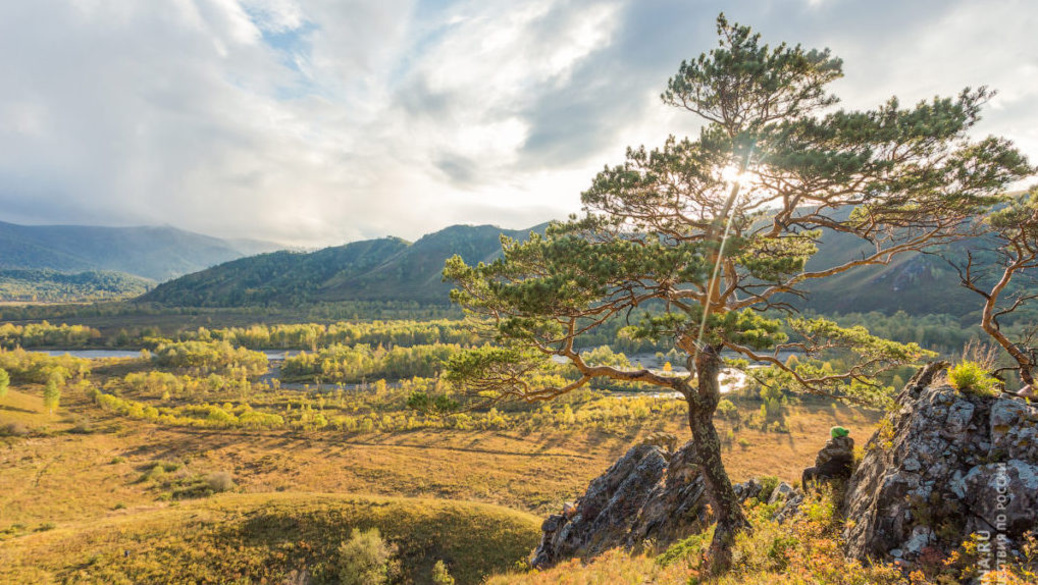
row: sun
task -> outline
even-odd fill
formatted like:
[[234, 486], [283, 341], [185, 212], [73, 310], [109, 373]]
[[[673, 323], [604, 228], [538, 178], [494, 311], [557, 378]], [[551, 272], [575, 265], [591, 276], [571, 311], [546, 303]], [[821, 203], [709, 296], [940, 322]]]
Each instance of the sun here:
[[733, 184], [738, 184], [744, 187], [747, 183], [749, 178], [747, 172], [740, 172], [738, 165], [726, 165], [721, 171], [721, 177], [726, 183]]

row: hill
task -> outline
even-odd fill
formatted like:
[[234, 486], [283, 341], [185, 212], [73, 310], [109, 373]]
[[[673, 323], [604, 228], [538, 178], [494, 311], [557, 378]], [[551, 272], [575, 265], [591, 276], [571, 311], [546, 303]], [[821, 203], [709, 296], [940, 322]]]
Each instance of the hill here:
[[[543, 225], [526, 230], [504, 230], [491, 226], [465, 226], [457, 225], [425, 236], [412, 244], [393, 238], [358, 242], [309, 253], [277, 252], [237, 260], [162, 284], [138, 300], [174, 307], [205, 307], [292, 306], [349, 301], [399, 301], [423, 304], [446, 304], [450, 287], [440, 276], [445, 259], [458, 253], [469, 263], [491, 260], [500, 254], [499, 235], [522, 239], [531, 231], [543, 231]], [[878, 311], [890, 314], [902, 310], [912, 315], [941, 313], [964, 316], [979, 309], [977, 296], [959, 286], [958, 275], [943, 259], [931, 254], [910, 253], [896, 257], [889, 265], [865, 267], [809, 284], [807, 300], [792, 299], [796, 304], [824, 314]], [[808, 264], [808, 270], [850, 261], [867, 254], [866, 244], [845, 234], [825, 233], [819, 254]], [[981, 242], [971, 241], [955, 245], [976, 250], [984, 247]]]
[[46, 303], [85, 302], [123, 299], [140, 295], [149, 290], [154, 285], [153, 281], [118, 272], [90, 271], [78, 273], [66, 273], [43, 269], [0, 269], [0, 301], [11, 302], [37, 302]]
[[386, 540], [398, 546], [402, 569], [409, 582], [429, 584], [433, 563], [446, 559], [459, 584], [475, 584], [491, 573], [507, 570], [523, 559], [539, 538], [539, 517], [487, 504], [438, 500], [295, 493], [230, 495], [101, 520], [77, 527], [59, 528], [24, 536], [0, 549], [0, 578], [7, 582], [182, 583], [282, 583], [305, 570], [315, 582], [338, 583], [339, 544], [349, 539], [351, 529], [377, 527]]
[[308, 253], [281, 251], [233, 261], [162, 284], [138, 300], [170, 306], [189, 307], [295, 306], [318, 302], [361, 301], [405, 301], [426, 304], [447, 304], [449, 285], [440, 281], [444, 260], [457, 253], [470, 263], [491, 260], [500, 254], [500, 238], [502, 234], [519, 239], [526, 238], [529, 232], [544, 229], [540, 226], [525, 230], [504, 230], [490, 225], [476, 226], [456, 225], [425, 236], [412, 244], [398, 238], [361, 241]]
[[[979, 297], [961, 286], [957, 272], [937, 254], [944, 253], [957, 257], [963, 249], [979, 250], [987, 246], [976, 240], [968, 240], [932, 250], [928, 254], [908, 253], [897, 256], [887, 265], [856, 268], [835, 276], [810, 282], [804, 287], [809, 296], [805, 300], [791, 299], [794, 304], [825, 314], [865, 313], [875, 311], [892, 314], [900, 310], [913, 315], [948, 314], [960, 317], [979, 310], [982, 302]], [[868, 253], [867, 245], [846, 234], [828, 233], [823, 235], [818, 254], [808, 262], [807, 271], [817, 270], [851, 261], [864, 256]]]
[[109, 271], [120, 272], [155, 281], [163, 281], [248, 255], [281, 247], [275, 243], [246, 240], [225, 240], [169, 227], [104, 227], [67, 225], [29, 226], [0, 222], [0, 269], [49, 270], [70, 273], [92, 271]]

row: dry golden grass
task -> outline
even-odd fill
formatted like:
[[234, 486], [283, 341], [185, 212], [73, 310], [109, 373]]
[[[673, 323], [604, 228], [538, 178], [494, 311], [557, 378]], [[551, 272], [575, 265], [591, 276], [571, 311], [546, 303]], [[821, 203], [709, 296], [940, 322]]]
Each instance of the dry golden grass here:
[[[526, 434], [500, 431], [425, 430], [346, 435], [332, 431], [256, 431], [170, 427], [119, 418], [99, 411], [82, 396], [65, 396], [62, 411], [51, 417], [43, 413], [38, 397], [12, 390], [0, 415], [0, 424], [10, 419], [47, 431], [47, 435], [8, 439], [0, 457], [0, 531], [10, 524], [61, 523], [107, 516], [118, 503], [130, 508], [153, 505], [159, 495], [149, 483], [135, 483], [155, 461], [178, 461], [196, 473], [231, 472], [241, 491], [248, 493], [305, 491], [438, 498], [480, 501], [543, 514], [581, 493], [588, 483], [645, 434], [661, 428], [688, 438], [681, 416], [631, 429], [625, 437], [589, 429]], [[776, 475], [789, 482], [795, 481], [827, 439], [830, 425], [844, 424], [863, 442], [877, 421], [877, 415], [821, 404], [792, 407], [787, 419], [790, 433], [775, 433], [743, 428], [734, 435], [746, 445], [732, 444], [725, 453], [726, 464], [735, 482], [762, 475]], [[89, 420], [90, 434], [73, 434], [75, 419]], [[719, 422], [719, 430], [724, 436], [728, 423]]]
[[[164, 501], [170, 494], [159, 482], [141, 479], [156, 462], [174, 462], [182, 466], [178, 473], [196, 476], [225, 471], [233, 475], [240, 502], [280, 501], [293, 492], [305, 501], [320, 493], [443, 499], [494, 504], [541, 516], [581, 494], [589, 482], [646, 434], [665, 429], [685, 440], [690, 436], [681, 414], [627, 429], [626, 434], [590, 429], [543, 432], [424, 430], [346, 435], [337, 431], [236, 430], [171, 427], [119, 417], [98, 409], [86, 396], [69, 389], [62, 397], [61, 407], [53, 416], [44, 413], [39, 386], [14, 386], [0, 405], [0, 426], [14, 421], [33, 429], [27, 437], [0, 437], [0, 559], [22, 559], [19, 571], [35, 567], [47, 575], [65, 574], [64, 562], [87, 562], [61, 553], [51, 568], [33, 554], [50, 541], [74, 551], [96, 525], [112, 527], [106, 538], [119, 541], [121, 529], [154, 518], [162, 530], [174, 530], [181, 510], [209, 510], [229, 496], [217, 496], [208, 503]], [[762, 475], [775, 475], [794, 482], [828, 438], [828, 427], [839, 423], [852, 429], [860, 444], [870, 435], [879, 415], [814, 401], [790, 408], [786, 418], [789, 434], [741, 428], [723, 457], [735, 482]], [[718, 420], [719, 431], [724, 437], [729, 424]], [[6, 582], [34, 582], [15, 580], [9, 568]], [[266, 558], [258, 552], [248, 558]]]
[[354, 528], [378, 527], [387, 540], [398, 547], [405, 575], [417, 583], [429, 583], [433, 564], [444, 559], [460, 584], [474, 584], [490, 573], [505, 570], [522, 559], [539, 538], [539, 520], [533, 516], [495, 506], [460, 502], [300, 493], [222, 496], [154, 511], [128, 514], [77, 527], [60, 528], [21, 537], [0, 547], [0, 583], [277, 583], [293, 571], [305, 571], [319, 583], [333, 582], [338, 569], [337, 549]]

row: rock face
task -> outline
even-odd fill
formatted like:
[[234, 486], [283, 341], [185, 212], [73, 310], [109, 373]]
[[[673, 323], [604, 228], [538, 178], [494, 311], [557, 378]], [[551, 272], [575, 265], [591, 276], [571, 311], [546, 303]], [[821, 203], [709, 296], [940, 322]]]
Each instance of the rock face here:
[[547, 568], [564, 559], [576, 557], [587, 558], [619, 546], [632, 547], [650, 538], [662, 546], [687, 536], [700, 528], [707, 500], [703, 480], [692, 461], [691, 444], [686, 444], [667, 459], [658, 446], [644, 444], [632, 448], [601, 476], [592, 481], [584, 495], [576, 501], [575, 511], [549, 516], [542, 527], [544, 534], [531, 563], [535, 568]]
[[866, 455], [850, 480], [845, 502], [846, 517], [851, 520], [844, 531], [849, 555], [859, 559], [902, 560], [910, 564], [929, 548], [948, 553], [973, 533], [1006, 539], [1011, 551], [1016, 548], [1024, 532], [1038, 529], [1038, 408], [1018, 398], [973, 396], [946, 385], [929, 384], [936, 371], [922, 372], [898, 395], [897, 406], [866, 446]]
[[[585, 494], [578, 499], [575, 506], [566, 505], [562, 513], [549, 516], [542, 525], [543, 536], [530, 564], [535, 568], [548, 568], [563, 560], [576, 557], [589, 558], [615, 547], [634, 547], [650, 539], [658, 546], [665, 546], [703, 530], [712, 519], [708, 518], [706, 504], [708, 500], [703, 479], [694, 462], [692, 445], [690, 441], [671, 455], [656, 445], [644, 444], [632, 448], [603, 474], [591, 482]], [[776, 517], [781, 521], [796, 514], [804, 495], [784, 482], [769, 489], [755, 479], [733, 486], [740, 501], [755, 499], [770, 503], [783, 502], [776, 512]]]

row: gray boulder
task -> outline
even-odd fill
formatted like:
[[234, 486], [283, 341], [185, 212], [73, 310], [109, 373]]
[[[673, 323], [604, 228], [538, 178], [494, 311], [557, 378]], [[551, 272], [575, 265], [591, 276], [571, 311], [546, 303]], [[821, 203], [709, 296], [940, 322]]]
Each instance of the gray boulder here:
[[848, 555], [863, 560], [899, 560], [910, 564], [929, 547], [948, 554], [972, 533], [989, 534], [991, 538], [1003, 537], [1015, 549], [1027, 531], [1038, 529], [1038, 408], [1012, 396], [984, 397], [961, 392], [949, 386], [931, 384], [938, 368], [928, 367], [909, 383], [897, 398], [897, 405], [865, 447], [865, 456], [850, 480], [844, 503], [848, 521], [845, 534]]
[[542, 525], [543, 536], [531, 562], [532, 567], [544, 569], [570, 557], [589, 558], [615, 547], [634, 547], [648, 540], [665, 546], [702, 528], [706, 499], [704, 482], [692, 459], [691, 443], [687, 443], [667, 459], [659, 447], [646, 444], [633, 447], [601, 476], [592, 481], [584, 495], [577, 500], [574, 509], [548, 517]]

